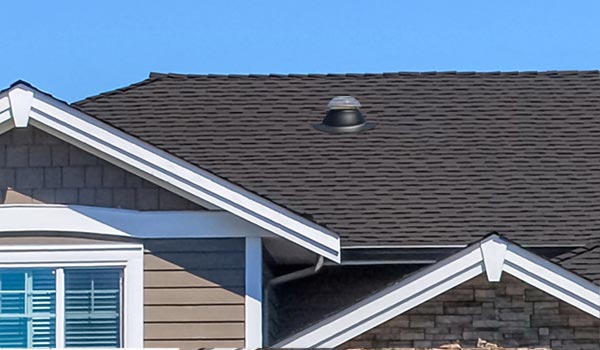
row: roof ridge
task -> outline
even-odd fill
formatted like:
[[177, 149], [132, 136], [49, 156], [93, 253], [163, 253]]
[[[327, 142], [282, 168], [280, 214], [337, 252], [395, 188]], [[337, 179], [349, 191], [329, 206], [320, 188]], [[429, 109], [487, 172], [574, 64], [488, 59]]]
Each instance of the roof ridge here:
[[88, 102], [98, 100], [105, 97], [111, 96], [116, 94], [123, 93], [136, 88], [147, 85], [156, 81], [163, 77], [161, 76], [153, 76], [151, 72], [148, 78], [141, 81], [118, 88], [104, 92], [94, 95], [86, 97], [84, 99], [76, 101], [71, 103], [71, 105], [82, 105]]
[[440, 75], [446, 74], [447, 75], [541, 75], [564, 74], [596, 74], [600, 75], [600, 70], [547, 70], [543, 71], [432, 71], [414, 72], [408, 71], [386, 72], [371, 73], [367, 72], [363, 73], [289, 73], [285, 74], [271, 73], [257, 74], [253, 73], [243, 74], [211, 74], [177, 73], [169, 72], [165, 73], [159, 72], [151, 72], [149, 75], [150, 78], [178, 78], [182, 79], [189, 78], [256, 78], [275, 77], [292, 78], [297, 77], [301, 78], [308, 77], [346, 77], [381, 76], [397, 76], [408, 75], [417, 76]]

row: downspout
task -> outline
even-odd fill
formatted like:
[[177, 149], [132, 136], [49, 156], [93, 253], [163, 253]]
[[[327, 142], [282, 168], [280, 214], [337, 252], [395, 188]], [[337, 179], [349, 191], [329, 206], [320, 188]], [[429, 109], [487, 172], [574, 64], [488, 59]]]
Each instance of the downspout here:
[[267, 306], [263, 310], [264, 321], [263, 322], [263, 339], [269, 340], [269, 310], [270, 306], [269, 299], [270, 290], [274, 287], [278, 285], [311, 276], [316, 274], [320, 271], [324, 264], [324, 257], [320, 255], [315, 265], [310, 267], [299, 270], [283, 275], [274, 278], [270, 280], [264, 289], [263, 294], [263, 300]]

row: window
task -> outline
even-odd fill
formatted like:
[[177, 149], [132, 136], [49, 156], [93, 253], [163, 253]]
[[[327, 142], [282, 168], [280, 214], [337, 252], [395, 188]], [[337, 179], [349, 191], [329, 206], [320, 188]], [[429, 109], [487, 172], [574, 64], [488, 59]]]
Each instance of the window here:
[[[44, 268], [42, 269], [0, 269], [0, 348], [53, 348], [56, 344], [56, 319], [64, 320], [64, 343], [66, 347], [121, 347], [122, 268], [66, 268], [52, 269]], [[64, 299], [64, 308], [57, 308], [56, 303], [57, 299]], [[56, 278], [56, 274], [64, 275], [64, 279]]]
[[55, 346], [55, 309], [56, 295], [54, 271], [46, 269], [38, 270], [0, 270], [0, 348], [27, 348], [42, 347], [46, 348]]
[[143, 247], [139, 244], [120, 243], [103, 245], [78, 245], [0, 246], [0, 348], [72, 348], [76, 347], [143, 348]]
[[120, 347], [121, 321], [121, 269], [65, 269], [64, 273], [65, 277], [65, 347]]

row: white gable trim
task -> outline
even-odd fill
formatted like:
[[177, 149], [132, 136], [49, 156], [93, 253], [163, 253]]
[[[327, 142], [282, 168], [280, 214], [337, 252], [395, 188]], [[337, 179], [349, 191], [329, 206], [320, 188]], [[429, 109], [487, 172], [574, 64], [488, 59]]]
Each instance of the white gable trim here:
[[15, 127], [26, 127], [28, 124], [32, 104], [33, 100], [33, 92], [21, 89], [15, 89], [9, 91], [8, 95], [11, 109], [11, 113]]
[[21, 106], [15, 106], [21, 99], [6, 101], [11, 93], [18, 90], [33, 93], [28, 123], [154, 183], [197, 203], [208, 203], [229, 212], [316, 253], [336, 262], [340, 262], [340, 240], [336, 234], [290, 211], [163, 151], [108, 125], [24, 84], [17, 84], [8, 90], [8, 94], [0, 95], [0, 132], [9, 130], [15, 125], [24, 126], [22, 118], [18, 121], [6, 117], [7, 102], [9, 110], [26, 109]]
[[379, 325], [490, 269], [489, 281], [499, 280], [502, 270], [539, 289], [600, 319], [600, 287], [559, 266], [552, 263], [496, 235], [492, 235], [478, 244], [473, 245], [454, 255], [418, 272], [370, 297], [274, 345], [273, 348], [334, 348]]
[[228, 212], [220, 211], [142, 211], [74, 205], [22, 204], [24, 205], [0, 205], [0, 233], [24, 233], [59, 232], [93, 234], [144, 239], [171, 238], [230, 238], [263, 237], [275, 236], [273, 234]]
[[507, 243], [499, 237], [494, 236], [487, 240], [486, 240], [480, 244], [485, 270], [487, 277], [490, 282], [500, 282], [507, 249]]

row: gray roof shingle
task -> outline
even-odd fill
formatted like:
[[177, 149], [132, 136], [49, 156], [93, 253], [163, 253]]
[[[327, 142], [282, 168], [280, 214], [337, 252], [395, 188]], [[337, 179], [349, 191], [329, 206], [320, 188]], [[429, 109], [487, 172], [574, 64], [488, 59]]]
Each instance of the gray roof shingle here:
[[[404, 73], [349, 75], [217, 76], [154, 74], [142, 83], [77, 102], [76, 107], [139, 138], [308, 217], [340, 234], [343, 246], [372, 245], [436, 245], [469, 243], [495, 231], [520, 244], [531, 245], [583, 245], [600, 237], [600, 81], [599, 71], [559, 71], [554, 72], [482, 73]], [[368, 121], [379, 123], [376, 129], [360, 134], [333, 135], [321, 133], [310, 126], [324, 118], [328, 100], [337, 95], [351, 95], [359, 98]]]
[[554, 258], [552, 261], [573, 272], [599, 285], [600, 285], [600, 244], [590, 244], [586, 247], [582, 247], [574, 249], [571, 251]]

